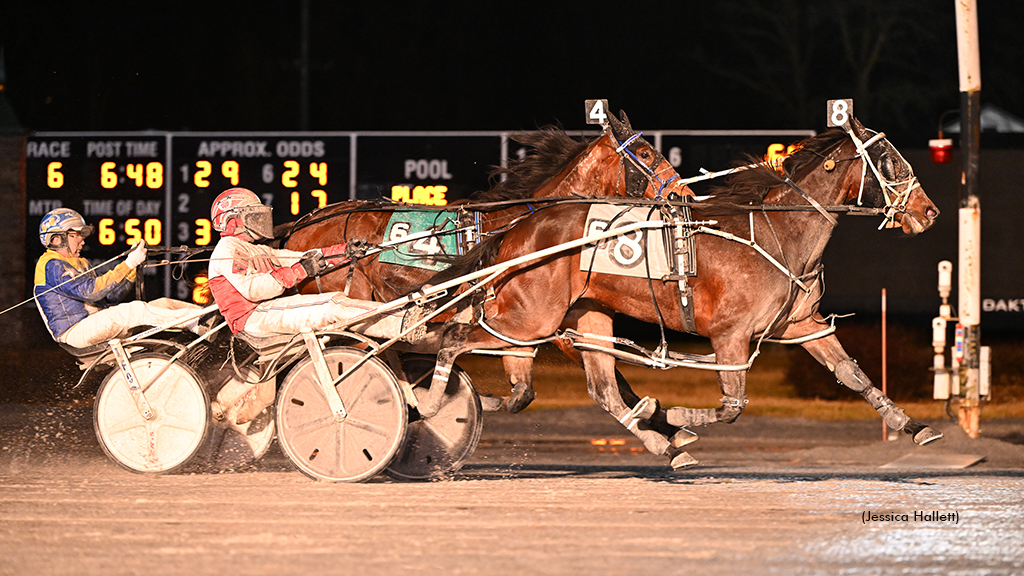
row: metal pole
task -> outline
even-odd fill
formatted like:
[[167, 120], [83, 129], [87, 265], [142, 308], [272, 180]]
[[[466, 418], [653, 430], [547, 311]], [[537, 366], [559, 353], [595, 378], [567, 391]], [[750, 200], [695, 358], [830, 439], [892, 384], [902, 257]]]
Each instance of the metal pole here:
[[980, 227], [979, 170], [980, 144], [980, 57], [978, 43], [977, 0], [954, 0], [957, 18], [957, 38], [961, 99], [961, 145], [963, 164], [960, 186], [959, 224], [959, 277], [958, 292], [959, 318], [964, 330], [964, 352], [961, 366], [964, 397], [959, 407], [959, 424], [969, 436], [976, 438], [979, 434], [980, 402], [979, 389], [980, 373]]
[[299, 127], [301, 131], [305, 131], [309, 130], [309, 20], [310, 16], [309, 11], [309, 0], [303, 0], [301, 6], [300, 56], [300, 99], [299, 108], [300, 112]]
[[[888, 396], [887, 385], [887, 296], [886, 289], [882, 287], [881, 294], [881, 387], [883, 395]], [[888, 440], [888, 427], [883, 419], [882, 425], [883, 433], [883, 441]]]

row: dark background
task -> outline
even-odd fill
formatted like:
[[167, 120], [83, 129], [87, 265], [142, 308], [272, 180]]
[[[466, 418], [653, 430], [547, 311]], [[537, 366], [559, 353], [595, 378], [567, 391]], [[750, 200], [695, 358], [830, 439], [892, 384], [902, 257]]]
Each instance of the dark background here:
[[[303, 126], [300, 81], [302, 1], [225, 2], [221, 0], [160, 2], [5, 0], [0, 3], [0, 41], [6, 59], [6, 95], [24, 127], [33, 130], [515, 130], [560, 121], [568, 128], [583, 128], [582, 100], [607, 97], [613, 107], [631, 111], [635, 125], [671, 129], [823, 128], [825, 100], [854, 97], [857, 114], [866, 125], [882, 127], [902, 148], [932, 137], [942, 111], [959, 107], [954, 11], [954, 1], [886, 0], [717, 0], [713, 2], [590, 2], [366, 3], [308, 0], [308, 122]], [[1024, 58], [1024, 2], [984, 0], [979, 1], [983, 100], [1024, 117], [1024, 80], [1018, 70]]]

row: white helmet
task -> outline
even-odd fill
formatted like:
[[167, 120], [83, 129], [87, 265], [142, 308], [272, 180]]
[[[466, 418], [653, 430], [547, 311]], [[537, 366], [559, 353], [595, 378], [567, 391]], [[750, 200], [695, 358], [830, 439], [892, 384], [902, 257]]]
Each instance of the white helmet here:
[[82, 215], [72, 209], [64, 208], [58, 208], [47, 213], [42, 220], [39, 227], [39, 238], [44, 247], [50, 247], [53, 237], [59, 235], [65, 236], [68, 231], [74, 231], [80, 234], [83, 238], [89, 236], [93, 231], [93, 226], [86, 224]]
[[268, 239], [273, 238], [273, 230], [272, 209], [262, 204], [259, 198], [250, 190], [243, 188], [231, 188], [221, 193], [214, 201], [211, 208], [212, 227], [223, 235], [230, 236], [244, 232], [248, 232], [254, 239]]

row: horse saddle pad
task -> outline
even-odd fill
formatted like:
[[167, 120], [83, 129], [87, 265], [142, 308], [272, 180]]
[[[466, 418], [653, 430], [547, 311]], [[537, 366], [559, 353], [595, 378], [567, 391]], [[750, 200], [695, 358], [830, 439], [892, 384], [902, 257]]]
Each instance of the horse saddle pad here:
[[[605, 240], [593, 245], [586, 245], [581, 254], [580, 270], [615, 275], [659, 279], [672, 275], [666, 248], [664, 229], [642, 229]], [[585, 235], [595, 234], [636, 222], [663, 219], [660, 210], [652, 207], [633, 207], [610, 204], [595, 204], [589, 210], [584, 231]]]
[[[443, 258], [437, 258], [442, 255], [453, 256], [460, 254], [459, 246], [460, 238], [456, 231], [460, 213], [453, 211], [423, 210], [409, 209], [411, 210], [396, 210], [386, 226], [383, 242], [399, 242], [392, 248], [383, 252], [378, 260], [382, 262], [437, 271], [447, 268], [450, 264]], [[400, 242], [402, 238], [418, 234], [422, 236], [404, 243]], [[431, 232], [430, 236], [421, 234], [425, 232]]]

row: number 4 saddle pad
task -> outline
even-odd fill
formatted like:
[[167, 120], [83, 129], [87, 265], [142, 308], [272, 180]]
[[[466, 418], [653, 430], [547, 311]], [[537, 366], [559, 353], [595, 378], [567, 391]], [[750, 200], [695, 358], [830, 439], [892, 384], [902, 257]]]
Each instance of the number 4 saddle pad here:
[[[396, 242], [407, 236], [419, 235], [419, 237], [408, 242], [395, 244], [392, 249], [384, 251], [378, 259], [382, 262], [438, 271], [447, 268], [450, 264], [444, 259], [437, 256], [455, 256], [461, 253], [459, 249], [460, 236], [456, 230], [460, 213], [453, 211], [423, 210], [409, 209], [411, 210], [396, 210], [385, 229], [384, 242]], [[429, 231], [431, 235], [423, 235]]]

